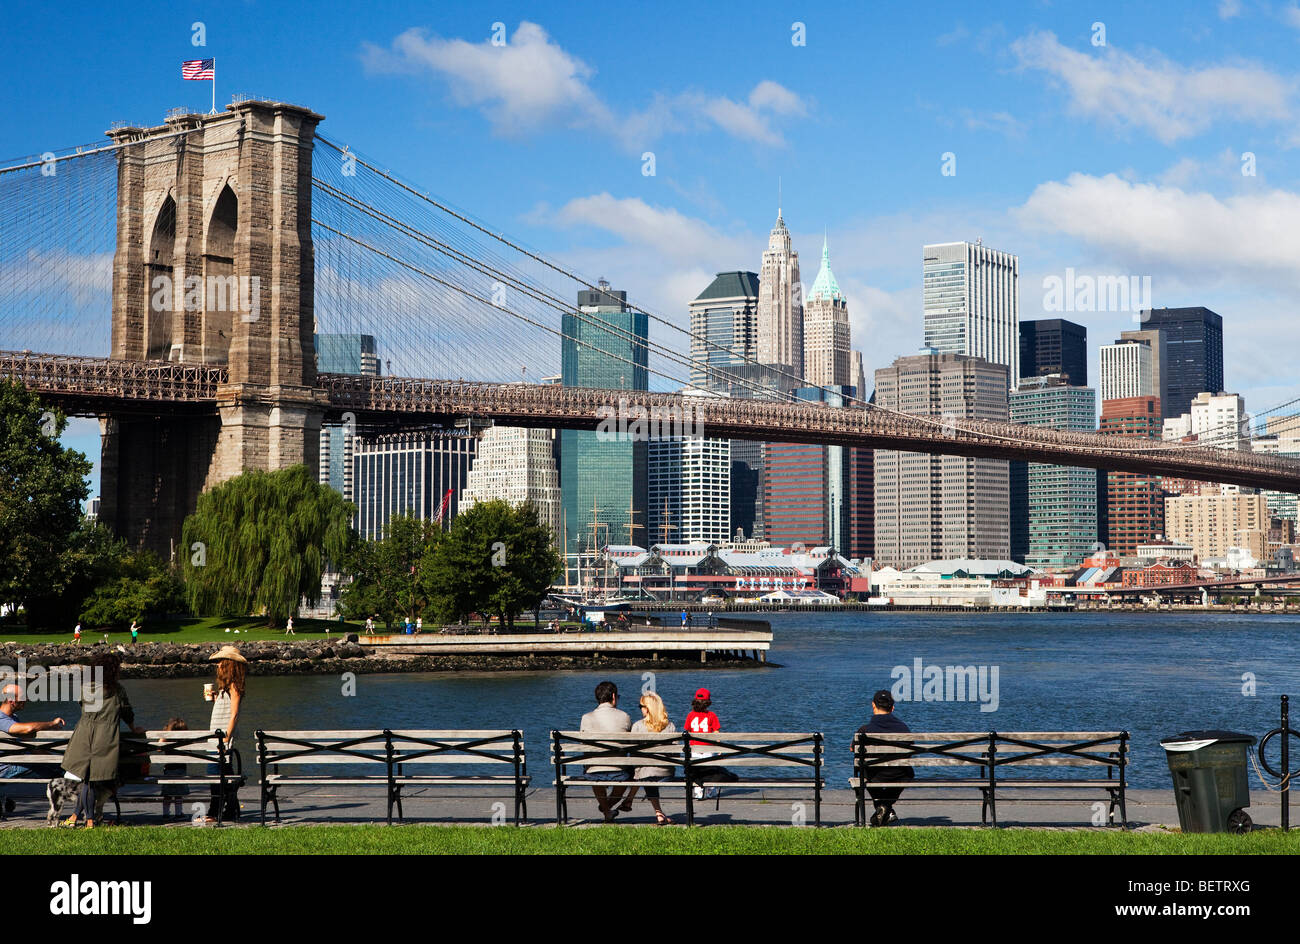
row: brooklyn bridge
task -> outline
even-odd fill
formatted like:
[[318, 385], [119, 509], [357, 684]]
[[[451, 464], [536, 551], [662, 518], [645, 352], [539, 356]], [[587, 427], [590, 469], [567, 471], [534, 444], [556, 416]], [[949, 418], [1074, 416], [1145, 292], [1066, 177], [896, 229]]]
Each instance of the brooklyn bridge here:
[[[859, 400], [842, 407], [795, 400], [738, 366], [719, 366], [705, 338], [694, 338], [674, 320], [646, 312], [648, 340], [629, 339], [604, 322], [580, 342], [625, 365], [618, 388], [594, 389], [539, 382], [577, 325], [591, 327], [594, 316], [574, 304], [577, 290], [596, 290], [592, 283], [317, 132], [322, 116], [286, 103], [245, 100], [216, 115], [174, 114], [160, 127], [114, 126], [107, 142], [0, 168], [0, 372], [67, 414], [98, 418], [102, 435], [101, 516], [121, 534], [163, 549], [202, 490], [245, 470], [317, 464], [321, 425], [354, 422], [358, 428], [393, 430], [478, 419], [516, 426], [596, 430], [612, 408], [694, 414], [704, 436], [1011, 459], [1178, 477], [1300, 493], [1300, 462], [1245, 451], [1018, 425], [979, 418], [902, 414]], [[313, 337], [326, 331], [382, 336], [389, 369], [375, 376], [318, 372]], [[705, 397], [643, 389], [651, 383], [680, 390], [702, 375], [725, 382], [732, 395]], [[214, 281], [241, 289], [216, 299], [201, 287]], [[792, 375], [786, 389], [808, 385]]]

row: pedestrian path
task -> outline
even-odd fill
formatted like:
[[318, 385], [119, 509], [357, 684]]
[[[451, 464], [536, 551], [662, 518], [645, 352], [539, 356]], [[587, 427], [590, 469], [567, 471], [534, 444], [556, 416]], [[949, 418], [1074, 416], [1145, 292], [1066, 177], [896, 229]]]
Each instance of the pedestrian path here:
[[[386, 815], [384, 791], [379, 789], [322, 786], [281, 789], [281, 824], [330, 824], [383, 823]], [[402, 792], [406, 823], [463, 825], [497, 825], [510, 822], [511, 799], [498, 791], [418, 789]], [[813, 797], [792, 797], [789, 791], [772, 792], [725, 787], [719, 805], [711, 800], [696, 802], [697, 824], [810, 825], [813, 821]], [[1076, 802], [1015, 801], [1013, 789], [998, 795], [999, 826], [1069, 829], [1094, 828], [1096, 796], [1082, 797]], [[901, 827], [980, 826], [979, 800], [949, 801], [923, 796], [910, 800], [905, 795], [897, 807]], [[1136, 829], [1177, 828], [1178, 820], [1172, 790], [1131, 790], [1127, 793], [1129, 825]], [[823, 791], [822, 822], [829, 826], [852, 826], [855, 795], [848, 789]], [[14, 794], [16, 807], [0, 828], [42, 826], [47, 805], [43, 796]], [[550, 787], [538, 787], [527, 793], [530, 825], [553, 825], [555, 820], [555, 792]], [[569, 791], [571, 825], [598, 825], [602, 821], [590, 792]], [[134, 803], [126, 792], [121, 799], [126, 824], [162, 824], [158, 802]], [[1281, 821], [1276, 796], [1260, 792], [1249, 812], [1256, 825], [1277, 826]], [[656, 821], [651, 806], [638, 795], [630, 812], [620, 813], [617, 823], [653, 826]], [[260, 823], [258, 792], [254, 784], [241, 790], [243, 826]], [[685, 822], [685, 802], [665, 789], [664, 811], [679, 823]], [[187, 809], [207, 801], [207, 796], [187, 798]], [[189, 820], [176, 821], [177, 828], [189, 827]]]

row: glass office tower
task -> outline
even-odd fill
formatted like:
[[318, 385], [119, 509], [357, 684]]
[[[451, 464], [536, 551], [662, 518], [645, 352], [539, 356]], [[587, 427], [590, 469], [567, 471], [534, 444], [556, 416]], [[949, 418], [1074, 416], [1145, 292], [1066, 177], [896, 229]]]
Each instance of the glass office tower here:
[[[566, 550], [568, 582], [577, 583], [577, 567], [587, 566], [598, 550], [609, 544], [641, 544], [646, 540], [647, 442], [631, 440], [625, 435], [563, 429], [561, 436], [562, 539]], [[603, 279], [596, 290], [579, 291], [577, 310], [563, 314], [561, 383], [565, 386], [634, 391], [648, 390], [648, 315], [628, 309], [625, 291], [613, 291]], [[619, 410], [617, 394], [611, 392], [609, 408]]]

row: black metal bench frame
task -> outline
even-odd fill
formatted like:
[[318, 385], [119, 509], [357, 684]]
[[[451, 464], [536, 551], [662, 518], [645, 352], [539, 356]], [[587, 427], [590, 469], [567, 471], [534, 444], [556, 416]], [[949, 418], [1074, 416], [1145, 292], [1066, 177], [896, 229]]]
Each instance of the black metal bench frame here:
[[[514, 822], [517, 827], [527, 820], [527, 790], [530, 780], [527, 771], [522, 732], [516, 729], [454, 743], [449, 742], [458, 733], [452, 730], [407, 732], [384, 729], [380, 731], [358, 732], [355, 738], [331, 739], [326, 743], [308, 738], [290, 737], [281, 732], [258, 730], [256, 736], [260, 782], [260, 821], [265, 827], [268, 802], [273, 807], [275, 820], [280, 818], [278, 788], [283, 783], [328, 783], [334, 780], [357, 781], [356, 777], [328, 777], [271, 779], [272, 769], [280, 763], [314, 756], [352, 757], [360, 764], [383, 764], [385, 776], [371, 778], [375, 784], [384, 783], [387, 791], [386, 824], [392, 825], [394, 807], [400, 820], [404, 818], [401, 793], [403, 785], [486, 785], [513, 782]], [[463, 764], [472, 764], [476, 758], [513, 765], [513, 778], [489, 776], [462, 779], [455, 783], [424, 780], [403, 770], [403, 766], [427, 757], [464, 754]], [[508, 736], [513, 743], [509, 752], [486, 746], [502, 742]], [[383, 753], [373, 749], [359, 750], [357, 745], [374, 744], [382, 739]], [[277, 745], [269, 749], [266, 742], [269, 736]], [[295, 749], [285, 750], [281, 745], [291, 745]]]
[[[1129, 732], [1015, 732], [1003, 735], [995, 732], [943, 742], [944, 733], [917, 731], [882, 737], [856, 732], [853, 774], [850, 784], [855, 792], [855, 825], [867, 825], [866, 800], [870, 789], [930, 787], [973, 787], [981, 792], [981, 823], [997, 827], [997, 792], [1000, 788], [1033, 790], [1072, 788], [1105, 790], [1109, 798], [1108, 821], [1114, 823], [1117, 808], [1122, 828], [1127, 829], [1126, 779]], [[921, 757], [937, 757], [959, 767], [979, 767], [979, 777], [929, 777], [921, 779], [867, 780], [866, 771], [888, 766], [900, 766]], [[1056, 778], [1050, 781], [1029, 781], [998, 777], [999, 770], [1034, 763], [1061, 766], [1103, 766], [1106, 771], [1105, 783], [1096, 778]], [[1073, 797], [1035, 797], [1044, 801], [1077, 802]], [[963, 748], [985, 746], [981, 754], [962, 753]], [[872, 753], [869, 747], [892, 747], [890, 753]], [[1106, 745], [1114, 745], [1114, 750], [1104, 751]], [[1004, 802], [1019, 799], [1004, 796]], [[1066, 739], [1077, 736], [1081, 739], [1072, 741]]]
[[[754, 786], [781, 789], [812, 789], [814, 794], [814, 824], [820, 827], [821, 795], [823, 786], [824, 739], [820, 731], [783, 738], [778, 733], [763, 744], [745, 743], [726, 732], [709, 735], [682, 731], [662, 740], [640, 739], [607, 732], [568, 733], [552, 730], [552, 763], [555, 769], [556, 821], [558, 825], [568, 824], [567, 789], [579, 786], [628, 786], [683, 787], [685, 794], [687, 826], [695, 825], [694, 787], [714, 783], [703, 776], [708, 770], [747, 760], [750, 766], [761, 766], [765, 757], [777, 761], [770, 766], [806, 766], [812, 771], [810, 776], [739, 780], [726, 785], [744, 788]], [[609, 766], [611, 761], [620, 761], [614, 766], [635, 767], [681, 767], [682, 773], [664, 780], [642, 781], [632, 780], [605, 781], [567, 775], [567, 766]], [[681, 743], [681, 754], [654, 753], [640, 745], [660, 746]], [[781, 752], [806, 745], [811, 746], [811, 756]], [[692, 757], [693, 746], [696, 752], [707, 751], [706, 757]]]
[[[119, 745], [119, 772], [123, 765], [148, 761], [151, 767], [173, 763], [204, 766], [204, 772], [180, 776], [159, 774], [143, 776], [119, 777], [118, 786], [157, 786], [174, 785], [218, 787], [223, 797], [228, 789], [244, 786], [243, 770], [225, 771], [232, 756], [238, 759], [238, 752], [227, 748], [223, 731], [193, 731], [149, 732], [145, 735], [122, 732]], [[72, 732], [46, 732], [45, 735], [56, 733], [66, 736], [57, 738], [21, 735], [0, 735], [0, 766], [12, 763], [23, 767], [47, 763], [61, 766]], [[0, 784], [49, 784], [51, 777], [17, 777], [0, 780]], [[180, 797], [129, 795], [130, 800], [182, 801]], [[121, 820], [121, 792], [115, 789], [113, 799], [116, 818]], [[223, 824], [224, 803], [220, 803], [216, 818], [218, 827]], [[207, 767], [217, 765], [218, 773], [207, 773]], [[216, 752], [207, 745], [216, 740]], [[0, 818], [4, 818], [3, 809], [0, 805]], [[161, 744], [153, 738], [165, 738]]]

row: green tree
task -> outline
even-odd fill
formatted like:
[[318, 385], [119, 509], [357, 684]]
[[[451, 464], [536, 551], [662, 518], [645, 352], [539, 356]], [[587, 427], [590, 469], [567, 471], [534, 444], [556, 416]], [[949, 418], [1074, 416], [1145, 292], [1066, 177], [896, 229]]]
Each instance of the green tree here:
[[385, 538], [372, 541], [357, 541], [344, 568], [353, 578], [341, 591], [340, 604], [347, 619], [359, 619], [376, 616], [389, 626], [398, 618], [414, 619], [424, 614], [428, 599], [418, 580], [418, 565], [442, 536], [439, 524], [410, 515], [393, 515], [388, 521]]
[[196, 509], [183, 523], [183, 573], [188, 601], [195, 615], [244, 616], [265, 613], [271, 626], [293, 614], [304, 597], [312, 605], [320, 600], [320, 580], [327, 561], [346, 561], [351, 541], [350, 521], [354, 510], [336, 491], [317, 482], [304, 465], [273, 472], [248, 471], [199, 496]]
[[89, 492], [86, 479], [93, 467], [83, 454], [63, 447], [58, 438], [67, 426], [63, 415], [43, 407], [37, 397], [18, 384], [0, 380], [0, 602], [27, 609], [29, 623], [40, 602], [57, 598], [62, 590], [56, 579], [66, 570], [64, 558], [82, 519], [82, 506]]
[[151, 552], [124, 552], [117, 561], [117, 573], [97, 585], [82, 606], [81, 618], [89, 626], [123, 628], [136, 619], [163, 618], [169, 613], [183, 611], [185, 604], [184, 587], [176, 571]]
[[536, 608], [561, 572], [562, 563], [552, 544], [553, 534], [540, 520], [535, 507], [529, 503], [515, 506], [500, 500], [476, 504], [457, 516], [449, 533], [432, 548], [420, 565], [420, 581], [432, 605], [442, 616], [461, 621], [473, 611], [494, 613], [505, 631], [513, 631], [516, 614]]

